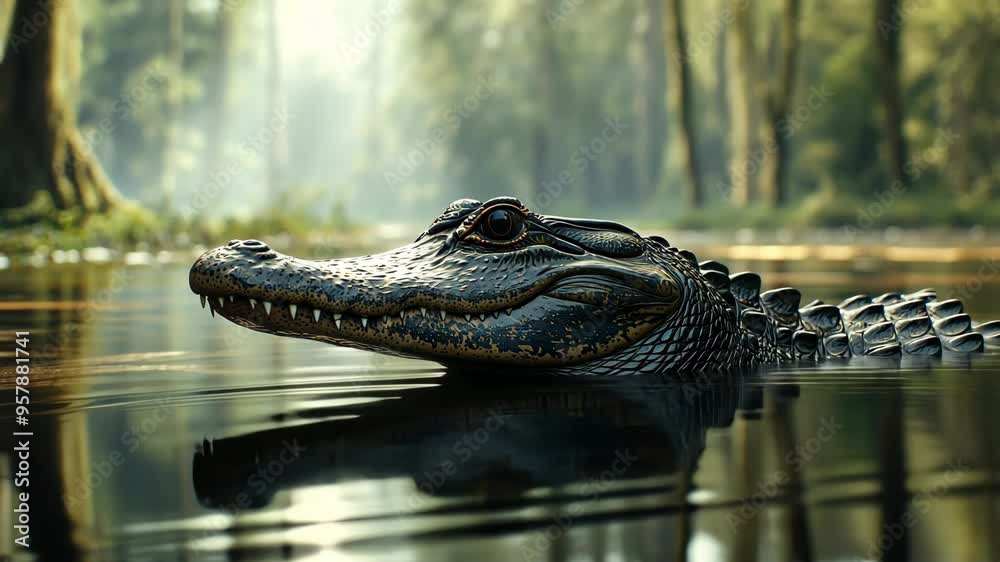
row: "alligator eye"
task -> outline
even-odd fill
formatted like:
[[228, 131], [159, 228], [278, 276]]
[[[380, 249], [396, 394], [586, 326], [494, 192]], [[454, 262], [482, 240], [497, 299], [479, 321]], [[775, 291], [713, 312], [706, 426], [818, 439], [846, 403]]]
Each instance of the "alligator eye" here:
[[517, 237], [522, 233], [524, 226], [523, 218], [517, 213], [510, 209], [501, 209], [492, 210], [480, 223], [480, 229], [483, 236], [494, 241], [502, 242], [509, 241]]

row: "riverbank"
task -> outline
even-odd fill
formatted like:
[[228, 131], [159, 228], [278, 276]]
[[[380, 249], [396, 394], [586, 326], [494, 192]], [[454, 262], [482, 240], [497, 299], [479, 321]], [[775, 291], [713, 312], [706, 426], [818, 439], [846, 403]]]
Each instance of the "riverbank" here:
[[[888, 206], [864, 206], [844, 200], [833, 206], [810, 200], [795, 208], [772, 210], [756, 208], [735, 209], [727, 207], [694, 212], [675, 219], [624, 216], [618, 220], [645, 235], [659, 234], [678, 246], [695, 249], [718, 259], [822, 259], [847, 260], [871, 258], [883, 261], [959, 261], [994, 257], [992, 252], [1000, 246], [1000, 203], [987, 202], [971, 209], [959, 204], [915, 206], [903, 200]], [[116, 261], [122, 262], [169, 261], [174, 254], [187, 261], [191, 254], [233, 239], [262, 239], [284, 252], [313, 258], [368, 253], [408, 243], [425, 228], [428, 222], [362, 224], [348, 219], [345, 212], [334, 212], [326, 220], [318, 220], [304, 210], [284, 209], [263, 216], [214, 218], [158, 214], [131, 203], [102, 214], [81, 215], [74, 212], [54, 210], [43, 201], [21, 209], [0, 213], [0, 263], [35, 264]]]

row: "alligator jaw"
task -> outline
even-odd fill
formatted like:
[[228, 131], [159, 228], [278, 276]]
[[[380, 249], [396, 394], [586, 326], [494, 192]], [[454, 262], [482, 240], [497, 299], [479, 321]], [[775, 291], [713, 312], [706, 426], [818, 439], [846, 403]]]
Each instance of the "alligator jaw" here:
[[507, 264], [497, 264], [497, 273], [484, 270], [495, 260], [478, 255], [451, 257], [441, 263], [437, 241], [429, 239], [381, 255], [320, 261], [303, 260], [276, 253], [259, 241], [235, 241], [201, 255], [190, 271], [190, 287], [212, 312], [242, 326], [271, 334], [318, 340], [333, 344], [448, 362], [481, 362], [533, 366], [553, 366], [585, 361], [628, 345], [657, 326], [676, 304], [677, 296], [672, 286], [615, 263], [600, 264], [580, 259], [562, 267], [551, 267], [548, 260], [525, 260], [544, 264], [519, 277], [509, 276]]

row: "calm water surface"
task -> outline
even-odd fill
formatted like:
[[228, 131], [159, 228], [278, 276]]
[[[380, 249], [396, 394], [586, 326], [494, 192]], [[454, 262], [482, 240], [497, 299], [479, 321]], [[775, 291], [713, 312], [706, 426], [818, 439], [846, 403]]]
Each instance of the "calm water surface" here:
[[[0, 351], [5, 427], [12, 428], [13, 330], [31, 330], [31, 539], [43, 560], [289, 560], [664, 561], [902, 560], [992, 562], [1000, 559], [1000, 441], [996, 413], [1000, 397], [1000, 360], [997, 356], [951, 357], [928, 363], [894, 360], [794, 366], [733, 378], [689, 382], [630, 377], [603, 380], [527, 379], [503, 371], [487, 377], [451, 372], [430, 364], [253, 333], [209, 315], [187, 289], [186, 266], [68, 266], [0, 271]], [[982, 263], [743, 263], [732, 268], [762, 271], [767, 286], [795, 285], [807, 296], [835, 301], [850, 294], [937, 286], [944, 295], [965, 291], [967, 308], [978, 320], [1000, 318], [1000, 277], [980, 274]], [[11, 553], [11, 437], [6, 437], [0, 455], [6, 457], [0, 553]]]

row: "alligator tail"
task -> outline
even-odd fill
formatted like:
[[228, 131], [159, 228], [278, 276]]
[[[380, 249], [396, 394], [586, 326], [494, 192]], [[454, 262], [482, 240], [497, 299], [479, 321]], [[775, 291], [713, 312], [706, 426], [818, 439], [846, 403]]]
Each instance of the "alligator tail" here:
[[[940, 356], [943, 351], [962, 353], [982, 352], [987, 345], [1000, 345], [1000, 320], [975, 325], [958, 299], [938, 300], [936, 290], [924, 289], [907, 294], [887, 293], [879, 296], [855, 295], [836, 305], [815, 301], [801, 307], [801, 293], [797, 289], [786, 287], [761, 292], [761, 277], [753, 272], [730, 273], [724, 264], [711, 260], [698, 263], [703, 275], [726, 299], [741, 328], [750, 349], [765, 350], [777, 347], [779, 359], [808, 358], [846, 358], [856, 356]], [[760, 357], [765, 363], [774, 357]]]

